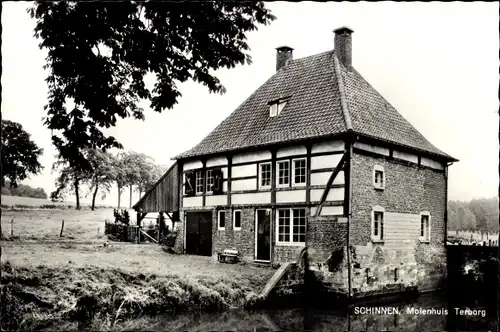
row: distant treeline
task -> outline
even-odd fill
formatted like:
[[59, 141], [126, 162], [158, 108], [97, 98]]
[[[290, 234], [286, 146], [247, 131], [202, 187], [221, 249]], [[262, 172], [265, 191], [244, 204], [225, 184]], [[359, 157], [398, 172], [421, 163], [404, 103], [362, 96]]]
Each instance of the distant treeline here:
[[47, 199], [48, 195], [43, 188], [34, 188], [28, 185], [19, 184], [15, 187], [10, 188], [10, 182], [6, 181], [5, 185], [1, 189], [1, 195], [17, 196], [34, 198], [38, 198]]
[[457, 231], [495, 232], [499, 232], [499, 202], [498, 198], [494, 198], [484, 199], [475, 199], [469, 202], [457, 201], [448, 201], [448, 230]]

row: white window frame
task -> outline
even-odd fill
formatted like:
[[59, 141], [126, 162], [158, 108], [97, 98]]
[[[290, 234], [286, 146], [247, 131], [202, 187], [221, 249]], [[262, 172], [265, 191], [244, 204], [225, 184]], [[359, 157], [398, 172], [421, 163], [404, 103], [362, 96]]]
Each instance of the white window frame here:
[[[259, 184], [258, 188], [261, 189], [269, 189], [271, 188], [272, 178], [272, 163], [270, 162], [259, 163]], [[269, 185], [262, 185], [262, 178], [263, 180], [262, 173], [263, 173], [262, 170], [264, 165], [269, 165]]]
[[[195, 172], [195, 193], [198, 194], [202, 194], [203, 192], [204, 187], [205, 187], [203, 175], [203, 171], [199, 170]], [[200, 175], [201, 180], [201, 184], [198, 184], [199, 176]], [[201, 191], [198, 191], [198, 187], [200, 186], [201, 187]]]
[[[304, 236], [307, 236], [307, 210], [303, 208], [282, 208], [276, 210], [275, 230], [276, 238], [276, 245], [295, 246], [304, 246], [306, 242], [294, 242], [293, 240], [294, 218], [293, 210], [304, 210], [305, 227], [305, 231]], [[279, 232], [279, 211], [285, 211], [288, 210], [290, 214], [289, 217], [289, 241], [280, 241], [279, 238], [280, 233]]]
[[269, 105], [270, 109], [269, 107], [270, 115], [270, 117], [274, 117], [278, 116], [279, 112], [278, 114], [278, 103], [273, 103]]
[[[419, 234], [419, 238], [420, 242], [429, 243], [431, 238], [431, 213], [430, 215], [429, 211], [423, 211], [420, 213]], [[428, 234], [424, 234], [424, 236], [421, 235], [422, 229], [422, 217], [425, 216], [428, 218], [427, 233]]]
[[[375, 189], [384, 190], [386, 186], [386, 176], [384, 168], [382, 165], [375, 165], [373, 171], [373, 185]], [[376, 173], [378, 172], [382, 172], [382, 185], [381, 185], [378, 183], [376, 183]]]
[[[297, 158], [292, 160], [292, 185], [295, 186], [306, 186], [307, 180], [307, 159], [305, 158]], [[304, 174], [305, 180], [302, 184], [302, 182], [298, 183], [295, 182], [296, 169], [295, 162], [297, 161], [304, 161], [305, 168], [304, 169]]]
[[[224, 210], [219, 210], [217, 214], [218, 214], [217, 223], [218, 230], [224, 231], [225, 230], [226, 220], [226, 211]], [[224, 227], [221, 227], [221, 213], [224, 213]]]
[[[213, 171], [211, 168], [211, 170], [207, 170], [205, 175], [206, 177], [205, 179], [206, 193], [211, 193], [213, 192], [211, 188], [214, 184], [214, 180]], [[209, 180], [209, 179], [211, 179], [210, 183]], [[211, 174], [209, 177], [209, 173]]]
[[[385, 240], [385, 236], [386, 230], [384, 226], [385, 222], [385, 210], [383, 207], [379, 206], [375, 206], [372, 210], [371, 217], [371, 231], [370, 235], [373, 242], [384, 242]], [[377, 213], [382, 213], [382, 225], [378, 225], [378, 233], [376, 236], [374, 233], [376, 220], [375, 219], [375, 214]], [[382, 233], [381, 231], [382, 228]]]
[[[238, 231], [240, 231], [242, 228], [242, 210], [234, 210], [233, 213], [233, 230]], [[241, 213], [240, 214], [240, 227], [236, 227], [236, 222], [235, 224], [236, 219], [235, 217], [237, 212]]]
[[[290, 162], [287, 158], [287, 160], [281, 160], [276, 162], [276, 187], [279, 188], [283, 188], [290, 187], [291, 178], [290, 180], [291, 175]], [[281, 164], [287, 164], [288, 166], [288, 182], [285, 184], [280, 184], [279, 181], [280, 177], [279, 170], [279, 165]]]

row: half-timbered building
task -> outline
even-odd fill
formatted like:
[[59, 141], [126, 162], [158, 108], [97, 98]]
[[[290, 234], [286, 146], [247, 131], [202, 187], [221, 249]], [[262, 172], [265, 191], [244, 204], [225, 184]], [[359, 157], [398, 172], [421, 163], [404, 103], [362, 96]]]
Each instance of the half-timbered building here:
[[[276, 72], [231, 114], [197, 145], [176, 157], [176, 165], [135, 207], [146, 212], [158, 211], [179, 212], [179, 235], [176, 245], [180, 252], [198, 255], [213, 255], [227, 248], [236, 248], [248, 262], [279, 263], [297, 259], [297, 252], [307, 246], [313, 259], [323, 263], [331, 260], [332, 252], [341, 250], [339, 290], [344, 286], [351, 294], [355, 288], [367, 290], [367, 280], [396, 280], [410, 276], [413, 266], [423, 266], [417, 254], [443, 253], [446, 234], [447, 168], [454, 159], [431, 144], [357, 72], [352, 63], [352, 30], [344, 27], [334, 31], [334, 50], [293, 60], [293, 49], [286, 46], [276, 48]], [[160, 201], [162, 191], [173, 195], [168, 206]], [[423, 288], [435, 288], [437, 284], [421, 282]], [[145, 207], [148, 200], [154, 201], [148, 211]], [[174, 177], [178, 182], [167, 185]], [[405, 261], [406, 270], [398, 264]]]

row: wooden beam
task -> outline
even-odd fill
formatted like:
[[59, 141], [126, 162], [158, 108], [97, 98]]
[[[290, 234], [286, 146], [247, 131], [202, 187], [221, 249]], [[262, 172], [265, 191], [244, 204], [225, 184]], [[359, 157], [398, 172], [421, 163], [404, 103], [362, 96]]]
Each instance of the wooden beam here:
[[320, 203], [317, 209], [316, 208], [315, 216], [319, 215], [323, 206], [325, 202], [331, 186], [336, 177], [339, 173], [343, 166], [345, 162], [347, 157], [347, 153], [345, 153], [332, 173], [326, 185], [326, 187], [323, 192], [323, 194], [321, 198]]
[[306, 148], [307, 152], [306, 161], [306, 203], [309, 204], [310, 202], [310, 191], [311, 187], [310, 183], [311, 181], [311, 166], [310, 168], [311, 162], [311, 156], [312, 144], [307, 144]]
[[[207, 182], [206, 169], [206, 159], [203, 159], [202, 162], [202, 177], [203, 181], [202, 202], [202, 206], [205, 207], [206, 203], [206, 186]], [[196, 187], [196, 182], [195, 185]]]
[[150, 239], [154, 242], [158, 244], [158, 241], [153, 238], [141, 229], [140, 228], [140, 233], [141, 233]]
[[276, 202], [276, 165], [276, 150], [272, 150], [271, 153], [271, 204], [274, 206]]
[[227, 156], [228, 163], [227, 165], [228, 169], [227, 174], [227, 204], [230, 205], [231, 205], [231, 193], [232, 167], [232, 159], [233, 159], [232, 155], [228, 155], [230, 156]]

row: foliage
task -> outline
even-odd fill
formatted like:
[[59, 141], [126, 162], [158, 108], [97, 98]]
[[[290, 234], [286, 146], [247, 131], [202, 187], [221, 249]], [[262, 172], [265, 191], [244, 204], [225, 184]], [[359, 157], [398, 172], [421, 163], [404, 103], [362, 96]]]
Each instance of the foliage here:
[[160, 244], [167, 247], [172, 248], [175, 246], [175, 242], [177, 237], [177, 232], [166, 232], [160, 239]]
[[[138, 105], [139, 100], [149, 100], [151, 108], [157, 112], [173, 108], [181, 94], [176, 84], [191, 80], [205, 85], [211, 92], [222, 93], [226, 90], [212, 71], [251, 62], [246, 33], [257, 29], [258, 24], [268, 24], [275, 18], [262, 2], [227, 2], [223, 1], [175, 2], [36, 2], [28, 11], [36, 23], [34, 31], [36, 38], [40, 39], [40, 48], [48, 51], [45, 68], [49, 71], [47, 80], [49, 91], [44, 124], [53, 131], [52, 140], [63, 160], [71, 161], [71, 165], [89, 166], [82, 151], [89, 148], [105, 149], [122, 146], [114, 137], [105, 135], [102, 130], [116, 125], [117, 118], [127, 118], [144, 119], [144, 111]], [[145, 80], [147, 74], [155, 78], [154, 87], [147, 87]]]
[[127, 240], [127, 228], [128, 224], [123, 223], [119, 222], [111, 223], [106, 222], [105, 225], [105, 233], [111, 241], [117, 241], [126, 242]]
[[78, 324], [78, 330], [110, 330], [114, 324], [127, 319], [164, 314], [170, 315], [186, 313], [198, 314], [224, 311], [231, 307], [243, 307], [256, 296], [247, 278], [212, 277], [208, 275], [197, 278], [188, 278], [175, 275], [160, 276], [138, 273], [127, 273], [117, 269], [104, 269], [91, 266], [80, 268], [66, 266], [57, 268], [41, 266], [30, 268], [23, 268], [2, 262], [1, 270], [2, 304], [1, 330], [53, 330], [63, 323], [67, 324], [72, 322]]
[[454, 231], [456, 230], [463, 231], [499, 232], [499, 212], [498, 214], [499, 203], [498, 198], [484, 199], [476, 199], [469, 202], [453, 201], [448, 201], [448, 229]]
[[69, 192], [74, 192], [76, 197], [76, 209], [80, 209], [79, 195], [80, 191], [80, 185], [84, 179], [88, 178], [88, 172], [83, 170], [78, 166], [73, 166], [68, 162], [62, 159], [58, 159], [53, 166], [53, 171], [56, 170], [60, 172], [56, 180], [56, 190], [51, 193], [50, 197], [53, 202], [58, 202], [63, 201], [66, 196]]
[[130, 223], [130, 216], [128, 211], [124, 209], [120, 210], [119, 209], [115, 209], [114, 208], [113, 213], [115, 219], [115, 223], [121, 223], [127, 225], [131, 224]]
[[88, 149], [85, 154], [92, 168], [86, 174], [87, 176], [82, 180], [87, 184], [92, 195], [92, 202], [91, 209], [95, 209], [95, 202], [97, 194], [100, 190], [102, 195], [102, 199], [104, 199], [106, 195], [110, 190], [112, 185], [116, 178], [116, 168], [114, 167], [114, 163], [112, 155], [106, 152], [101, 151], [97, 149]]
[[43, 168], [38, 159], [43, 153], [43, 149], [39, 148], [30, 138], [30, 134], [25, 131], [19, 123], [7, 120], [1, 120], [1, 142], [2, 146], [1, 151], [2, 181], [2, 188], [6, 183], [6, 179], [10, 179], [9, 188], [16, 188], [19, 182], [24, 180], [30, 175], [38, 174]]
[[5, 187], [2, 187], [2, 195], [25, 197], [38, 198], [47, 199], [48, 195], [43, 188], [34, 188], [28, 185], [18, 184], [17, 187], [11, 186], [10, 181], [6, 180]]

